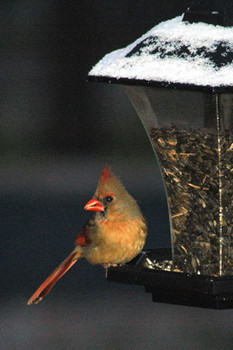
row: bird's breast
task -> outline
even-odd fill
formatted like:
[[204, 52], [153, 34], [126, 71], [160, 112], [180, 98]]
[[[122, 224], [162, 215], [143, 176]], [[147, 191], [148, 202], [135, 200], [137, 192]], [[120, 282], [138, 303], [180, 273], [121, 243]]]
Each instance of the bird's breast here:
[[84, 255], [88, 261], [94, 264], [104, 264], [108, 263], [117, 264], [123, 264], [131, 260], [140, 253], [145, 243], [147, 232], [147, 228], [145, 222], [141, 219], [119, 221], [121, 222], [116, 222], [108, 220], [100, 220], [98, 228], [92, 239], [92, 243], [88, 246], [85, 249]]

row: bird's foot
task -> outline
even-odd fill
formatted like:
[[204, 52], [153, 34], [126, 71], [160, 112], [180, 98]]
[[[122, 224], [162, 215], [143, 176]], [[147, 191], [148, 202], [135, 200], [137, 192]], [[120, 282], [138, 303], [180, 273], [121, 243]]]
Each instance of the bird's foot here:
[[108, 269], [110, 267], [115, 267], [119, 265], [115, 263], [105, 263], [103, 264], [102, 264], [105, 269]]
[[108, 269], [109, 267], [113, 267], [122, 266], [122, 264], [110, 263], [105, 263], [101, 265], [105, 268], [105, 276], [107, 279]]

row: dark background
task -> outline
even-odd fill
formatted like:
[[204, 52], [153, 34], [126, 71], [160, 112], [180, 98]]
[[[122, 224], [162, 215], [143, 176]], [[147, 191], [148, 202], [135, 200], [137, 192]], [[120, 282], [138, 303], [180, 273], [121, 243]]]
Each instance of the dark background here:
[[98, 83], [86, 83], [87, 73], [106, 53], [128, 45], [158, 23], [183, 13], [190, 1], [160, 0], [114, 1], [108, 0], [50, 1], [0, 1], [0, 177], [1, 199], [0, 206], [1, 246], [1, 273], [0, 348], [10, 350], [69, 349], [178, 349], [233, 349], [232, 310], [219, 311], [152, 303], [150, 295], [145, 293], [142, 287], [110, 283], [106, 282], [104, 268], [81, 261], [60, 281], [49, 296], [40, 305], [26, 306], [27, 300], [39, 285], [73, 248], [73, 243], [80, 228], [90, 215], [83, 210], [84, 205], [92, 196], [104, 164], [108, 163], [138, 201], [149, 222], [148, 248], [169, 246], [168, 221], [166, 202], [159, 172], [154, 156], [144, 130], [122, 87]]

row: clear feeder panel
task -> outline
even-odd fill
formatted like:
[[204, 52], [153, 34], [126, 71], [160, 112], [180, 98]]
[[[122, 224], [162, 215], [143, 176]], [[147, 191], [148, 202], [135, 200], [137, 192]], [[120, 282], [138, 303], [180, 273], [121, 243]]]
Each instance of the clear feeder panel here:
[[229, 94], [215, 95], [201, 92], [143, 87], [127, 86], [126, 90], [129, 97], [136, 109], [146, 130], [160, 165], [166, 189], [169, 209], [171, 238], [173, 253], [173, 270], [182, 272], [217, 276], [233, 274], [233, 121], [233, 95]]

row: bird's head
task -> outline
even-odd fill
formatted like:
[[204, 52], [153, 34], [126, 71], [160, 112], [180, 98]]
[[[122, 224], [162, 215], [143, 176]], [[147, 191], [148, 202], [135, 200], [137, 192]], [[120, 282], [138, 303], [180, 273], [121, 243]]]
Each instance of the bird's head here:
[[134, 198], [129, 194], [121, 182], [118, 178], [114, 176], [110, 168], [106, 165], [103, 171], [101, 176], [95, 193], [93, 198], [85, 205], [84, 209], [97, 212], [99, 216], [101, 216], [108, 220], [114, 221], [118, 221], [130, 219], [135, 219], [143, 216], [138, 205]]

